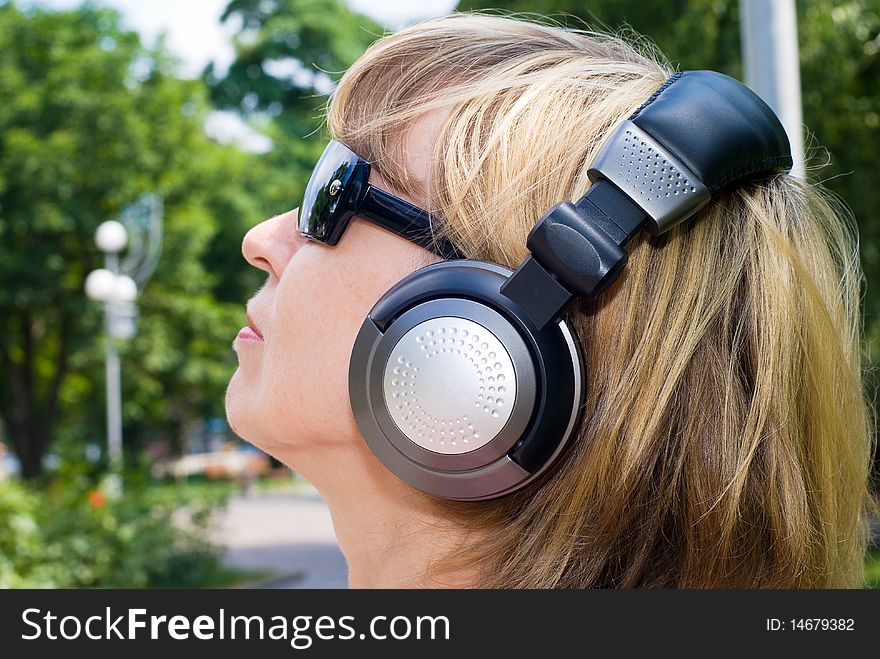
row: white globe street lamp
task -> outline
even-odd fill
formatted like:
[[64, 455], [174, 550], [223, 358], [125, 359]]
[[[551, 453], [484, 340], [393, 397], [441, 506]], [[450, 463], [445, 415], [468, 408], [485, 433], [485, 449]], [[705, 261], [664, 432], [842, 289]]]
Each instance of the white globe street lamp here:
[[93, 271], [86, 277], [85, 290], [88, 297], [103, 304], [105, 315], [105, 329], [107, 336], [105, 344], [106, 372], [108, 457], [112, 469], [115, 473], [114, 486], [121, 490], [121, 480], [118, 475], [122, 465], [122, 432], [120, 364], [116, 340], [131, 338], [135, 333], [137, 285], [130, 277], [119, 273], [119, 254], [126, 246], [128, 237], [125, 227], [119, 222], [110, 220], [100, 224], [95, 236], [96, 245], [105, 255], [105, 267]]
[[[120, 215], [121, 222], [113, 220], [102, 223], [95, 234], [95, 241], [99, 250], [104, 253], [105, 267], [89, 273], [85, 281], [85, 292], [88, 297], [102, 304], [105, 314], [105, 346], [106, 366], [108, 458], [113, 472], [110, 486], [121, 493], [122, 434], [120, 368], [117, 341], [131, 338], [135, 335], [138, 310], [136, 302], [138, 291], [146, 285], [156, 267], [162, 250], [163, 222], [164, 212], [162, 198], [149, 193], [123, 209]], [[120, 263], [120, 254], [128, 246], [126, 259]]]
[[85, 290], [88, 297], [93, 300], [100, 302], [108, 302], [113, 295], [116, 284], [116, 275], [108, 269], [103, 268], [92, 271], [87, 277], [85, 283]]
[[138, 292], [137, 285], [132, 278], [123, 274], [119, 274], [116, 278], [113, 294], [113, 301], [125, 304], [135, 303]]
[[98, 228], [95, 237], [96, 244], [101, 251], [105, 253], [119, 253], [125, 248], [128, 238], [127, 231], [124, 226], [120, 222], [113, 220], [103, 222]]

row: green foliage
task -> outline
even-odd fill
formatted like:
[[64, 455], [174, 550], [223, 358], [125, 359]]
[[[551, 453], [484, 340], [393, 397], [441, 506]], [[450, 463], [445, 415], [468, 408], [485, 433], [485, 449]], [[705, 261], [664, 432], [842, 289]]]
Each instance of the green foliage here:
[[[214, 101], [222, 107], [236, 107], [246, 116], [268, 111], [271, 116], [280, 117], [289, 132], [311, 131], [314, 127], [312, 114], [322, 101], [313, 95], [320, 84], [315, 85], [314, 76], [321, 73], [337, 77], [360, 56], [368, 45], [382, 34], [382, 29], [372, 21], [351, 11], [339, 0], [231, 0], [221, 18], [222, 22], [234, 17], [241, 21], [241, 29], [235, 37], [236, 58], [223, 78], [218, 80], [211, 65], [205, 73], [212, 83]], [[279, 64], [283, 64], [280, 73], [276, 73]]]
[[181, 488], [151, 488], [143, 477], [128, 477], [124, 496], [115, 498], [98, 486], [80, 465], [68, 468], [44, 490], [13, 482], [0, 483], [0, 587], [197, 587], [213, 583], [222, 571], [219, 560], [221, 549], [208, 538], [208, 525], [211, 517], [225, 501], [218, 490], [201, 490], [198, 498]]
[[818, 171], [817, 175], [852, 208], [859, 225], [862, 257], [868, 283], [865, 297], [866, 327], [871, 357], [874, 364], [880, 363], [880, 228], [880, 188], [875, 184], [880, 134], [880, 3], [876, 0], [849, 0], [845, 3], [826, 0], [809, 0], [798, 3], [799, 39], [805, 125], [815, 137], [816, 144], [827, 151], [817, 150], [814, 166], [830, 160], [828, 167]]
[[868, 550], [865, 559], [865, 574], [868, 587], [876, 589], [880, 589], [880, 548], [876, 547]]
[[253, 155], [214, 143], [204, 135], [203, 124], [210, 109], [203, 81], [179, 80], [166, 53], [144, 49], [135, 33], [122, 30], [117, 12], [88, 4], [71, 12], [23, 11], [10, 2], [0, 6], [0, 201], [0, 413], [5, 438], [21, 459], [25, 477], [37, 475], [48, 444], [58, 438], [81, 442], [103, 438], [103, 368], [100, 309], [82, 293], [85, 275], [102, 264], [93, 240], [96, 227], [145, 193], [157, 193], [165, 200], [164, 252], [151, 282], [139, 297], [139, 335], [123, 349], [124, 418], [127, 444], [149, 436], [177, 440], [197, 419], [222, 415], [223, 392], [235, 365], [230, 341], [245, 321], [243, 303], [261, 279], [240, 257], [241, 236], [259, 217], [248, 186], [254, 183]]
[[352, 12], [339, 0], [231, 0], [221, 20], [239, 19], [242, 26], [235, 38], [236, 58], [224, 76], [220, 77], [211, 65], [205, 70], [205, 79], [211, 90], [212, 101], [220, 108], [235, 110], [256, 123], [273, 141], [273, 149], [261, 159], [259, 180], [254, 187], [267, 215], [281, 213], [299, 205], [310, 173], [327, 140], [321, 131], [324, 105], [331, 85], [384, 31], [371, 20]]

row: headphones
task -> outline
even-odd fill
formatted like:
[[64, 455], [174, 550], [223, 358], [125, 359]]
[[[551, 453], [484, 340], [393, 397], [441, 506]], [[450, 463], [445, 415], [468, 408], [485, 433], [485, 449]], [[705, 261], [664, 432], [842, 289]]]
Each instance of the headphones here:
[[657, 236], [699, 211], [718, 191], [751, 178], [790, 170], [792, 163], [788, 138], [777, 116], [757, 95], [736, 80], [710, 70], [675, 73], [611, 134], [587, 172], [593, 185], [577, 203], [565, 201], [552, 207], [532, 229], [526, 242], [531, 255], [514, 271], [486, 261], [456, 260], [438, 262], [415, 271], [387, 291], [368, 314], [355, 340], [349, 366], [349, 391], [353, 412], [363, 438], [383, 464], [406, 483], [430, 495], [453, 500], [486, 500], [509, 494], [531, 483], [556, 462], [576, 430], [587, 390], [583, 353], [564, 315], [575, 297], [592, 299], [612, 283], [628, 260], [624, 245], [643, 228]]

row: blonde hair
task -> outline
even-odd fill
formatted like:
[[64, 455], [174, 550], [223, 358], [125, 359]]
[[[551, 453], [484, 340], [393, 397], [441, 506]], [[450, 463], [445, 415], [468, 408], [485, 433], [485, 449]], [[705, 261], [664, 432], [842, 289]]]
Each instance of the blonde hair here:
[[[862, 279], [853, 222], [815, 188], [786, 174], [723, 193], [690, 221], [657, 238], [643, 236], [631, 242], [629, 264], [613, 286], [592, 303], [578, 301], [568, 316], [584, 349], [589, 389], [578, 436], [556, 470], [523, 491], [489, 503], [439, 504], [480, 538], [460, 553], [476, 567], [483, 587], [857, 587], [863, 584], [872, 431], [861, 378], [859, 290]], [[656, 54], [640, 52], [620, 39], [495, 16], [455, 15], [422, 23], [377, 41], [342, 78], [329, 105], [328, 122], [332, 135], [375, 164], [392, 187], [421, 201], [439, 218], [434, 232], [453, 241], [466, 256], [514, 267], [526, 256], [526, 234], [554, 202], [579, 198], [589, 186], [587, 167], [611, 129], [633, 112], [671, 73]], [[402, 165], [401, 141], [414, 120], [435, 108], [449, 111], [436, 142], [428, 187], [421, 189]]]

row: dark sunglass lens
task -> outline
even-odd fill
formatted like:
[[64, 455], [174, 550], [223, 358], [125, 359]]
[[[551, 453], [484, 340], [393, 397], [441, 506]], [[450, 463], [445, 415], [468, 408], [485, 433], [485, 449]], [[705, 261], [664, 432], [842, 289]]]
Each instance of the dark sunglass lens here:
[[357, 165], [359, 158], [341, 143], [331, 141], [328, 145], [313, 171], [306, 189], [299, 216], [299, 230], [308, 237], [320, 241], [327, 241], [333, 235], [335, 226], [345, 207], [346, 187]]

